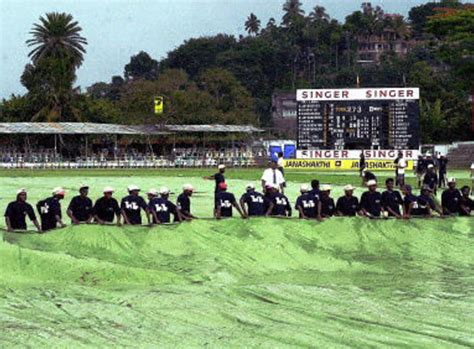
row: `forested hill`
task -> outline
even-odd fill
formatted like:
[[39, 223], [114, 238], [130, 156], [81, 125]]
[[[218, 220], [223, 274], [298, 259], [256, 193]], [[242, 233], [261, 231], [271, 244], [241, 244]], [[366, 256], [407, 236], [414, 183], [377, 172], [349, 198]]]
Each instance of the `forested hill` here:
[[[282, 4], [282, 17], [264, 23], [252, 13], [244, 23], [248, 34], [238, 37], [222, 34], [210, 37], [190, 38], [158, 61], [145, 52], [136, 53], [124, 67], [124, 76], [112, 76], [110, 82], [98, 82], [81, 91], [74, 89], [75, 72], [87, 55], [84, 50], [69, 55], [52, 48], [40, 57], [32, 54], [32, 62], [26, 68], [20, 79], [29, 92], [24, 96], [13, 96], [0, 104], [0, 121], [41, 121], [45, 120], [142, 123], [152, 122], [153, 96], [162, 95], [165, 99], [164, 121], [172, 123], [205, 123], [254, 124], [271, 128], [271, 95], [277, 91], [290, 91], [303, 87], [325, 88], [340, 87], [355, 87], [357, 75], [362, 86], [415, 86], [421, 89], [421, 124], [423, 131], [423, 142], [439, 142], [472, 139], [473, 135], [466, 125], [470, 124], [470, 109], [469, 96], [474, 75], [474, 7], [454, 0], [431, 2], [412, 8], [407, 18], [394, 14], [386, 14], [383, 8], [364, 3], [360, 10], [348, 15], [342, 23], [332, 18], [323, 7], [317, 6], [307, 14], [298, 0], [288, 0]], [[394, 41], [403, 41], [409, 46], [409, 53], [402, 57], [392, 53], [383, 54], [379, 64], [362, 65], [360, 52], [361, 42], [370, 37], [385, 36]], [[35, 37], [40, 48], [48, 45]], [[47, 17], [48, 21], [62, 23], [55, 17]]]

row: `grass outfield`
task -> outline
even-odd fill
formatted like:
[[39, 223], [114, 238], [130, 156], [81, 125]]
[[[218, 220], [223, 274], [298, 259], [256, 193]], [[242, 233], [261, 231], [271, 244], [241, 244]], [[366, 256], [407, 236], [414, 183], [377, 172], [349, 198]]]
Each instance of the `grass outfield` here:
[[[474, 218], [463, 218], [372, 221], [362, 218], [334, 218], [320, 223], [316, 222], [265, 218], [243, 220], [235, 218], [223, 221], [204, 219], [179, 225], [147, 227], [74, 226], [40, 235], [1, 232], [0, 255], [0, 347], [204, 347], [432, 347], [474, 348]], [[200, 217], [211, 217], [214, 182], [200, 179], [213, 170], [158, 170], [0, 171], [0, 211], [14, 198], [16, 188], [29, 188], [29, 201], [33, 203], [49, 194], [52, 187], [62, 185], [69, 190], [63, 209], [82, 181], [91, 184], [91, 198], [97, 198], [104, 186], [111, 185], [117, 189], [116, 198], [123, 196], [127, 185], [134, 182], [145, 189], [165, 185], [178, 192], [183, 183], [192, 182], [198, 191], [193, 200], [193, 211]], [[288, 173], [288, 195], [293, 204], [300, 184], [316, 177], [322, 182], [335, 184], [334, 197], [341, 195], [341, 186], [348, 183], [361, 184], [356, 174], [295, 172]], [[231, 191], [240, 196], [249, 179], [257, 183], [262, 170], [229, 170], [227, 176]], [[461, 184], [469, 184], [469, 172], [455, 173]]]

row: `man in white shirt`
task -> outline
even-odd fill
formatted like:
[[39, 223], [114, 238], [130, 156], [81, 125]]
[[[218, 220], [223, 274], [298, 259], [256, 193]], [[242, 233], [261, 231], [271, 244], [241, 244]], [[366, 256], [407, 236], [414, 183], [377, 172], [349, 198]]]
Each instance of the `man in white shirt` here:
[[403, 153], [400, 151], [397, 158], [396, 163], [396, 184], [400, 186], [400, 187], [404, 186], [405, 182], [405, 170], [407, 166], [407, 162], [405, 158], [403, 157]]
[[279, 170], [278, 169], [278, 165], [276, 161], [271, 161], [270, 164], [270, 168], [268, 168], [264, 171], [261, 180], [263, 190], [268, 185], [270, 185], [280, 189], [281, 193], [283, 193], [285, 184], [285, 180], [283, 175], [281, 171]]

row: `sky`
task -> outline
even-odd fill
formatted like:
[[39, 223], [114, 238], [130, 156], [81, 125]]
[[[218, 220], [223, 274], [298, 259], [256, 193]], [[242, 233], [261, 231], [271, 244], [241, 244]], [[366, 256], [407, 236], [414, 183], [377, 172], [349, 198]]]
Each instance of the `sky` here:
[[[147, 52], [155, 59], [162, 59], [169, 52], [189, 38], [224, 33], [237, 36], [245, 33], [244, 24], [247, 17], [251, 12], [255, 13], [264, 26], [271, 16], [280, 22], [284, 0], [0, 0], [0, 98], [5, 98], [13, 94], [24, 94], [25, 90], [19, 81], [25, 65], [29, 62], [28, 55], [29, 49], [24, 42], [30, 38], [29, 32], [33, 24], [37, 22], [40, 16], [48, 12], [64, 12], [72, 14], [83, 29], [82, 34], [88, 42], [84, 63], [77, 72], [76, 85], [84, 88], [98, 81], [109, 82], [113, 75], [123, 75], [123, 66], [129, 62], [131, 56], [143, 50]], [[341, 20], [354, 11], [359, 9], [363, 0], [301, 0], [307, 14], [316, 5], [324, 6], [331, 17]], [[407, 16], [409, 9], [428, 0], [372, 0], [373, 6], [380, 5], [387, 13], [399, 13]]]

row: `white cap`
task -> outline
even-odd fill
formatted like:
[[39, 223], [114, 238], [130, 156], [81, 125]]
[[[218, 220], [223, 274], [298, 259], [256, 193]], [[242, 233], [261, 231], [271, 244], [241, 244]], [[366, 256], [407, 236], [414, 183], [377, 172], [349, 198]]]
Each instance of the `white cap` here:
[[450, 177], [447, 182], [450, 183], [456, 183], [456, 178], [452, 177]]
[[345, 191], [351, 191], [357, 188], [354, 187], [350, 184], [349, 184], [343, 187], [344, 192]]
[[22, 188], [20, 189], [18, 189], [16, 193], [17, 193], [17, 195], [24, 193], [26, 194], [27, 193], [26, 189]]
[[371, 186], [377, 185], [377, 184], [376, 180], [372, 180], [374, 179], [367, 181], [367, 185], [368, 187]]
[[305, 184], [302, 184], [300, 187], [300, 192], [308, 192], [310, 190], [309, 185]]
[[89, 188], [89, 185], [85, 184], [80, 184], [79, 189], [80, 190], [85, 188]]
[[429, 151], [428, 153], [427, 151], [426, 156], [432, 156], [432, 155]]
[[114, 189], [112, 188], [113, 187], [107, 186], [103, 189], [103, 193], [113, 193], [114, 191]]
[[219, 164], [218, 167], [219, 171], [220, 169], [224, 169], [227, 167], [223, 164]]
[[149, 189], [147, 193], [148, 194], [156, 196], [158, 195], [158, 191], [155, 189]]
[[432, 164], [430, 164], [426, 167], [429, 168], [434, 168], [434, 165]]
[[331, 186], [327, 184], [323, 184], [320, 189], [322, 191], [328, 191], [332, 190], [332, 187]]
[[63, 195], [65, 194], [65, 190], [61, 187], [57, 187], [53, 189], [52, 194], [55, 195]]
[[253, 183], [249, 183], [246, 185], [246, 189], [248, 190], [251, 189], [255, 189], [255, 185]]
[[161, 187], [159, 191], [159, 194], [164, 195], [169, 194], [170, 192], [169, 188], [165, 187]]
[[193, 191], [194, 189], [192, 185], [190, 184], [184, 184], [182, 188], [183, 190], [188, 191]]
[[134, 191], [140, 191], [140, 190], [139, 186], [135, 185], [129, 185], [127, 188], [127, 189], [129, 192]]

